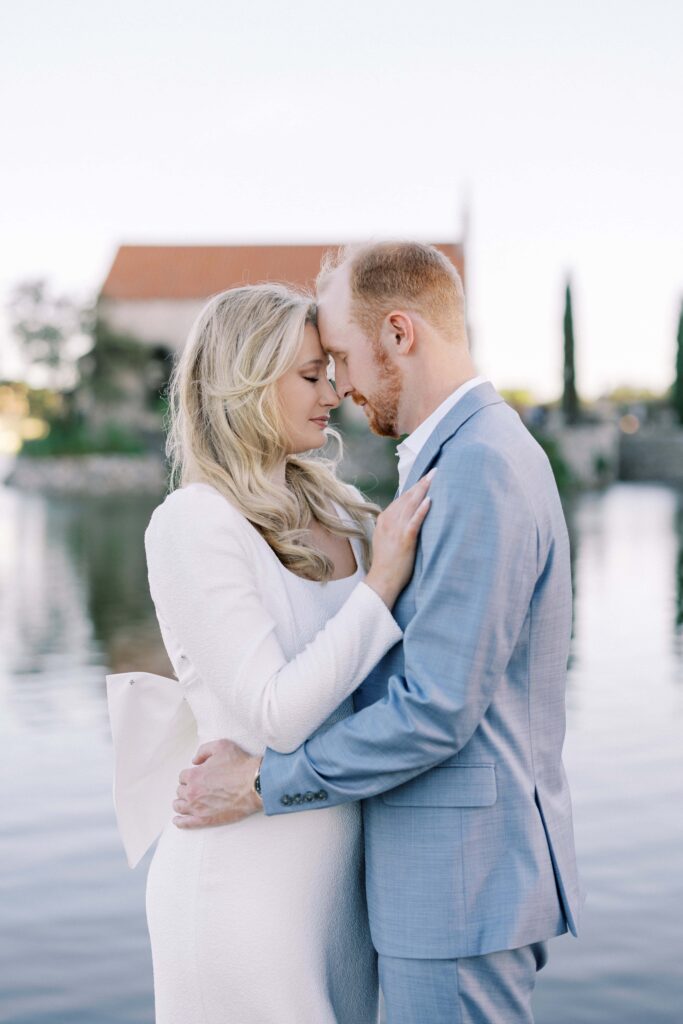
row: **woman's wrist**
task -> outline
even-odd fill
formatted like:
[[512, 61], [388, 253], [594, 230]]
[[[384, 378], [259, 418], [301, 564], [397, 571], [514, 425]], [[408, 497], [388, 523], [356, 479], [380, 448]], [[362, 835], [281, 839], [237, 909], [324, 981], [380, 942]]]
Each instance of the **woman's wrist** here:
[[396, 587], [378, 572], [371, 567], [364, 580], [369, 587], [374, 590], [391, 611], [397, 597]]

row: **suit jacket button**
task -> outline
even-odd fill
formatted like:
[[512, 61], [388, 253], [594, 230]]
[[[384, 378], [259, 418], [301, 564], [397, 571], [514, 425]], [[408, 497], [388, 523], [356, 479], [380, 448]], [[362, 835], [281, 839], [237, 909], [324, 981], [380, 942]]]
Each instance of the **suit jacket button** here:
[[302, 803], [302, 795], [300, 794], [296, 794], [293, 798], [293, 803], [298, 804]]
[[315, 798], [315, 794], [311, 791], [307, 791], [304, 795], [304, 799], [306, 802], [310, 802], [314, 800]]
[[290, 796], [286, 794], [281, 797], [281, 801], [280, 801], [282, 805], [287, 806], [291, 804], [292, 800]]
[[327, 791], [323, 790], [320, 791], [320, 796], [322, 800], [324, 800], [328, 799], [328, 795]]

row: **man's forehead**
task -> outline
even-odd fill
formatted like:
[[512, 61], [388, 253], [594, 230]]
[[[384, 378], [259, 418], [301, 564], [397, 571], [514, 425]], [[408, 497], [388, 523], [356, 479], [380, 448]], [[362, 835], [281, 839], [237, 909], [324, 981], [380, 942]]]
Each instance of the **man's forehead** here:
[[352, 325], [351, 310], [347, 295], [336, 288], [320, 292], [317, 299], [318, 323], [323, 347], [330, 351], [347, 334]]
[[318, 281], [316, 300], [319, 306], [335, 308], [346, 303], [349, 295], [349, 268], [344, 264], [326, 273]]
[[350, 326], [346, 318], [339, 319], [335, 317], [323, 318], [319, 317], [318, 324], [320, 342], [325, 353], [329, 356], [334, 356], [340, 354], [345, 354], [350, 343]]

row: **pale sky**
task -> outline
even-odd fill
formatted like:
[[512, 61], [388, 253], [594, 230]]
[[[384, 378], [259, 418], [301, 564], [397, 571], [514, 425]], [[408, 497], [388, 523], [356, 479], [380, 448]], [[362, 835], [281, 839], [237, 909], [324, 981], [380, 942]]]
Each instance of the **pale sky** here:
[[[14, 282], [40, 275], [81, 297], [98, 291], [119, 243], [337, 242], [372, 237], [414, 237], [441, 242], [460, 238], [463, 204], [469, 203], [469, 312], [478, 367], [500, 387], [530, 387], [542, 398], [556, 397], [561, 387], [561, 334], [565, 276], [572, 272], [579, 389], [589, 397], [622, 383], [662, 390], [672, 380], [676, 326], [683, 290], [683, 7], [681, 0], [449, 0], [291, 0], [178, 2], [174, 0], [24, 0], [2, 8], [0, 23], [1, 232], [0, 300]], [[0, 375], [18, 372], [5, 324], [0, 326]]]

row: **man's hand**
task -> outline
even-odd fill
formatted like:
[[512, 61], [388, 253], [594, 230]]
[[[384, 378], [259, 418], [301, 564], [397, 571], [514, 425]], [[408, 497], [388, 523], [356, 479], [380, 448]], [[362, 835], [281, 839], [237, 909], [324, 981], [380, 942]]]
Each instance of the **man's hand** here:
[[225, 738], [202, 745], [193, 759], [193, 766], [180, 772], [177, 796], [172, 808], [179, 814], [173, 820], [174, 824], [181, 829], [192, 829], [210, 826], [235, 823], [263, 808], [262, 802], [254, 787], [254, 780], [261, 758], [247, 754], [237, 745]]

